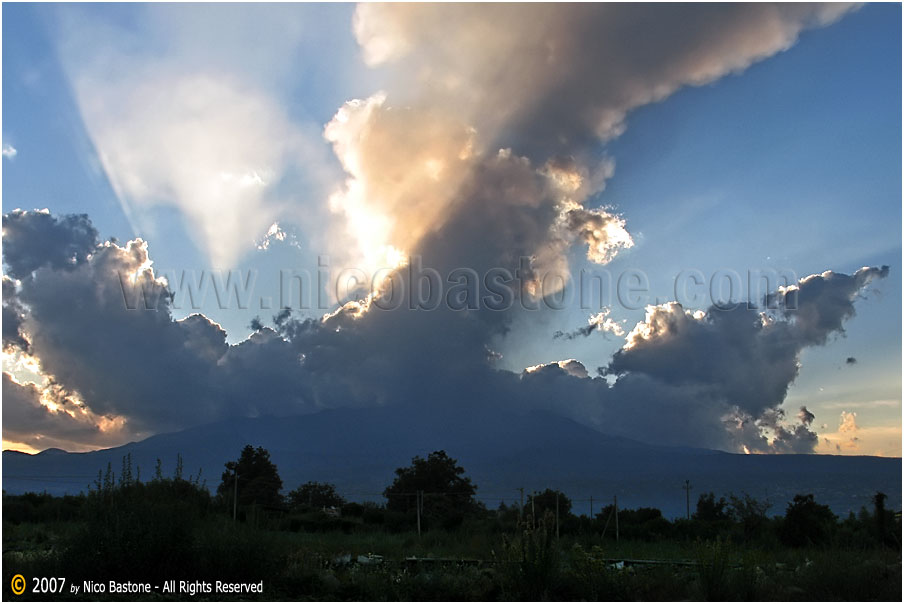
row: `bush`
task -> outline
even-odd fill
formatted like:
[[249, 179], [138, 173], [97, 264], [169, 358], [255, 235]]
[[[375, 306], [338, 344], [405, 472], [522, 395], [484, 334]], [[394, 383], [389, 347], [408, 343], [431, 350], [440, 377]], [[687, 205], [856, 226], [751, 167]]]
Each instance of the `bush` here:
[[502, 586], [505, 597], [509, 599], [527, 600], [546, 599], [560, 581], [561, 575], [558, 545], [555, 538], [555, 518], [553, 513], [547, 512], [535, 528], [525, 523], [514, 537], [510, 538], [504, 535], [502, 545], [496, 558], [501, 572]]
[[83, 512], [84, 524], [64, 546], [65, 565], [76, 576], [94, 577], [103, 576], [112, 579], [129, 579], [139, 574], [151, 580], [185, 577], [193, 558], [193, 531], [210, 510], [211, 500], [208, 492], [196, 484], [180, 479], [166, 479], [143, 483], [133, 483], [114, 487], [110, 484], [89, 493]]
[[730, 558], [730, 545], [718, 538], [710, 542], [703, 542], [698, 545], [697, 558], [698, 583], [700, 588], [700, 598], [710, 601], [728, 600], [731, 596], [729, 586]]
[[360, 518], [364, 516], [365, 511], [365, 507], [358, 503], [353, 502], [349, 502], [341, 506], [340, 510], [342, 516], [347, 517], [351, 517]]

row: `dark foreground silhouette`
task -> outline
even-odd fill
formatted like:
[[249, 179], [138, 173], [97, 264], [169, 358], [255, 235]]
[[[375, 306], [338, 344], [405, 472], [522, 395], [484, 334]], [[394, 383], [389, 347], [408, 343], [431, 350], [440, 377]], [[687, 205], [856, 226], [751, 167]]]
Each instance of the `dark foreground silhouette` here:
[[[388, 477], [381, 503], [346, 501], [333, 484], [310, 481], [284, 495], [278, 469], [265, 449], [246, 446], [236, 460], [227, 462], [214, 496], [198, 476], [184, 476], [180, 460], [173, 477], [164, 477], [159, 463], [150, 480], [139, 478], [127, 456], [117, 474], [110, 465], [84, 494], [59, 497], [46, 494], [5, 495], [3, 502], [4, 597], [22, 599], [234, 599], [236, 595], [161, 591], [165, 581], [191, 589], [200, 582], [263, 583], [262, 594], [242, 594], [242, 599], [419, 600], [673, 600], [677, 599], [794, 600], [896, 600], [901, 592], [901, 515], [886, 508], [885, 494], [874, 493], [871, 506], [840, 519], [810, 494], [799, 494], [777, 511], [770, 502], [744, 494], [700, 494], [690, 517], [671, 521], [655, 508], [619, 509], [617, 500], [597, 508], [593, 515], [573, 513], [573, 501], [557, 490], [520, 494], [491, 510], [477, 499], [478, 488], [457, 461], [441, 450], [415, 459]], [[31, 591], [15, 597], [9, 589], [14, 573], [27, 577], [65, 577], [68, 585], [95, 582], [145, 582], [158, 587], [153, 593], [37, 594]]]

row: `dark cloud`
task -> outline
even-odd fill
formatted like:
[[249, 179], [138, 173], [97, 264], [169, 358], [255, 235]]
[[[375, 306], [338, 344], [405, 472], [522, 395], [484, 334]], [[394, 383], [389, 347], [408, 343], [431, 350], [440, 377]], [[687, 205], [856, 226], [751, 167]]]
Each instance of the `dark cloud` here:
[[705, 385], [723, 400], [756, 417], [765, 410], [780, 404], [798, 371], [797, 360], [802, 344], [794, 340], [787, 321], [770, 321], [756, 310], [740, 305], [731, 310], [721, 310], [713, 306], [705, 313], [692, 313], [675, 302], [650, 308], [645, 321], [628, 336], [626, 346], [616, 353], [604, 371], [608, 374], [643, 373], [664, 383], [673, 385], [694, 384]]
[[[649, 308], [646, 319], [628, 335], [626, 344], [601, 371], [606, 375], [621, 376], [643, 374], [661, 383], [675, 387], [693, 386], [707, 393], [715, 407], [709, 411], [729, 418], [728, 427], [738, 443], [753, 451], [799, 452], [812, 449], [819, 441], [809, 428], [814, 416], [805, 408], [800, 411], [798, 426], [786, 427], [780, 406], [798, 373], [800, 352], [806, 347], [825, 344], [830, 336], [843, 333], [843, 322], [855, 314], [854, 302], [873, 280], [887, 276], [889, 267], [873, 268], [865, 267], [850, 275], [830, 271], [804, 278], [796, 285], [782, 290], [764, 302], [778, 304], [777, 310], [768, 312], [742, 305], [726, 311], [714, 306], [703, 312], [690, 312], [675, 302]], [[773, 434], [771, 445], [765, 446], [764, 432]], [[655, 399], [647, 396], [645, 405], [656, 405]]]
[[[16, 298], [4, 299], [4, 312], [15, 307], [19, 313], [18, 334], [5, 331], [4, 346], [35, 355], [45, 376], [79, 395], [96, 415], [124, 418], [131, 433], [166, 431], [234, 415], [245, 415], [290, 410], [307, 410], [297, 394], [288, 397], [289, 386], [295, 386], [291, 370], [299, 365], [294, 355], [263, 354], [274, 346], [261, 345], [256, 338], [237, 347], [228, 346], [224, 329], [198, 313], [177, 321], [171, 314], [172, 295], [165, 282], [155, 277], [149, 263], [147, 245], [139, 239], [122, 246], [109, 242], [95, 245], [91, 252], [80, 253], [61, 265], [52, 260], [64, 256], [60, 248], [70, 249], [71, 238], [52, 230], [33, 230], [28, 212], [4, 223], [4, 257], [23, 258], [17, 247], [25, 239], [18, 229], [23, 226], [32, 237], [44, 237], [39, 242], [29, 241], [31, 273], [22, 273]], [[68, 225], [81, 233], [94, 230], [78, 216], [52, 220], [53, 225]], [[44, 259], [35, 254], [39, 249], [47, 253]], [[287, 370], [286, 379], [273, 374]], [[36, 219], [43, 225], [43, 213]]]
[[889, 267], [860, 269], [851, 276], [830, 271], [802, 279], [800, 283], [770, 297], [766, 302], [779, 302], [778, 311], [768, 312], [742, 305], [726, 311], [714, 306], [703, 313], [693, 313], [674, 302], [650, 308], [645, 321], [628, 334], [627, 344], [615, 354], [604, 372], [610, 374], [643, 373], [667, 384], [678, 385], [696, 384], [707, 388], [729, 408], [734, 407], [741, 416], [762, 422], [762, 426], [774, 430], [778, 419], [768, 415], [780, 406], [798, 373], [800, 352], [806, 347], [825, 344], [830, 336], [843, 333], [843, 322], [854, 315], [854, 301], [873, 280], [887, 276]]
[[[20, 313], [20, 341], [10, 337], [9, 346], [35, 355], [50, 383], [42, 391], [53, 400], [68, 401], [97, 420], [67, 428], [70, 420], [35, 403], [41, 388], [4, 381], [11, 406], [4, 405], [4, 421], [17, 437], [25, 437], [30, 424], [69, 441], [94, 435], [101, 417], [117, 421], [119, 436], [175, 429], [226, 417], [304, 413], [330, 407], [405, 404], [454, 406], [462, 403], [551, 409], [609, 433], [657, 443], [690, 444], [735, 450], [743, 446], [754, 452], [797, 452], [811, 450], [817, 436], [810, 430], [814, 415], [802, 407], [795, 425], [788, 425], [780, 406], [797, 372], [801, 349], [827, 341], [853, 313], [853, 303], [872, 279], [887, 275], [887, 269], [863, 269], [850, 276], [832, 272], [800, 281], [800, 306], [766, 312], [746, 307], [691, 313], [675, 303], [652, 307], [598, 377], [591, 377], [580, 362], [572, 360], [536, 367], [519, 375], [494, 368], [493, 340], [511, 328], [513, 318], [524, 311], [519, 303], [497, 312], [454, 310], [442, 303], [433, 311], [412, 311], [405, 305], [389, 311], [354, 302], [321, 319], [298, 320], [282, 310], [274, 319], [275, 330], [261, 325], [246, 341], [229, 346], [223, 329], [199, 313], [174, 321], [170, 308], [172, 295], [149, 267], [147, 245], [139, 239], [122, 246], [104, 242], [73, 265], [57, 266], [36, 258], [40, 268], [22, 277], [11, 299]], [[516, 269], [521, 247], [513, 232], [503, 245], [459, 252], [442, 234], [426, 239], [420, 251], [437, 265], [447, 267], [462, 259], [480, 266], [504, 261]], [[467, 210], [449, 222], [452, 233], [480, 227]], [[401, 268], [398, 278], [409, 287], [413, 273]], [[50, 257], [59, 257], [52, 240], [43, 241]], [[143, 302], [130, 311], [128, 300]]]
[[580, 327], [568, 332], [558, 331], [554, 333], [553, 338], [558, 339], [574, 340], [579, 337], [587, 337], [595, 331], [606, 332], [610, 332], [616, 335], [620, 336], [624, 335], [624, 331], [620, 325], [609, 317], [610, 310], [606, 309], [588, 318], [588, 325]]
[[853, 302], [863, 289], [874, 280], [888, 277], [889, 266], [880, 267], [863, 267], [851, 275], [827, 271], [818, 275], [812, 275], [801, 280], [798, 285], [783, 289], [769, 298], [768, 303], [777, 304], [792, 321], [796, 339], [812, 345], [824, 345], [829, 335], [844, 334], [843, 322], [855, 314]]
[[598, 324], [589, 324], [589, 325], [580, 327], [568, 332], [560, 331], [562, 330], [556, 331], [553, 335], [553, 339], [558, 339], [573, 340], [579, 337], [587, 337], [598, 328]]
[[[403, 404], [443, 406], [478, 405], [549, 408], [610, 433], [658, 443], [786, 451], [807, 449], [812, 419], [788, 428], [779, 408], [797, 372], [800, 351], [842, 331], [858, 292], [888, 269], [862, 269], [852, 276], [825, 272], [775, 296], [776, 311], [710, 309], [696, 315], [673, 303], [653, 308], [597, 378], [572, 359], [516, 373], [496, 369], [495, 345], [538, 300], [547, 276], [566, 273], [570, 248], [586, 244], [588, 260], [602, 264], [633, 243], [622, 218], [606, 209], [585, 207], [613, 172], [613, 163], [599, 152], [599, 142], [621, 133], [628, 111], [667, 96], [682, 86], [705, 84], [789, 47], [804, 28], [830, 22], [848, 10], [848, 6], [739, 4], [719, 7], [648, 8], [618, 5], [531, 6], [365, 5], [357, 10], [356, 33], [370, 63], [398, 60], [399, 90], [347, 103], [325, 131], [351, 183], [331, 200], [334, 209], [364, 224], [367, 236], [342, 246], [367, 254], [372, 219], [392, 224], [385, 241], [418, 260], [395, 274], [404, 292], [417, 291], [426, 270], [446, 276], [464, 267], [478, 275], [477, 299], [495, 299], [498, 290], [481, 277], [499, 269], [509, 297], [493, 308], [453, 308], [441, 302], [431, 311], [412, 310], [405, 304], [385, 311], [377, 301], [350, 303], [321, 319], [300, 320], [281, 310], [270, 327], [255, 318], [250, 338], [230, 346], [221, 327], [202, 315], [173, 320], [171, 290], [151, 271], [145, 242], [100, 243], [88, 217], [15, 211], [3, 217], [4, 263], [17, 284], [4, 282], [3, 347], [33, 354], [56, 393], [75, 393], [95, 417], [117, 418], [126, 433], [169, 430], [231, 416], [304, 413], [331, 407]], [[601, 315], [564, 338], [620, 329]], [[207, 239], [220, 241], [215, 216], [204, 228]], [[473, 38], [489, 21], [499, 25], [490, 37]]]
[[798, 414], [798, 418], [803, 425], [808, 426], [812, 424], [815, 418], [814, 414], [808, 410], [806, 406], [802, 406]]
[[[83, 405], [62, 388], [56, 385], [40, 388], [33, 384], [19, 384], [3, 371], [2, 378], [2, 399], [3, 439], [28, 445], [36, 449], [55, 447], [69, 450], [121, 444], [123, 438], [130, 436], [113, 426], [107, 431], [102, 430], [100, 424], [104, 419], [90, 414]], [[41, 402], [42, 397], [55, 406], [54, 410]]]
[[47, 266], [56, 269], [72, 268], [84, 260], [94, 249], [97, 244], [97, 232], [85, 214], [58, 217], [42, 211], [28, 212], [20, 210], [15, 210], [3, 216], [3, 235], [4, 247], [3, 258], [7, 274], [16, 279], [21, 279], [40, 267]]
[[29, 349], [29, 344], [22, 333], [21, 324], [26, 312], [18, 300], [15, 282], [4, 274], [2, 284], [2, 344], [3, 350], [19, 349], [25, 351]]
[[857, 363], [858, 362], [856, 358], [852, 356], [851, 357], [847, 357], [845, 363], [848, 365], [853, 365]]

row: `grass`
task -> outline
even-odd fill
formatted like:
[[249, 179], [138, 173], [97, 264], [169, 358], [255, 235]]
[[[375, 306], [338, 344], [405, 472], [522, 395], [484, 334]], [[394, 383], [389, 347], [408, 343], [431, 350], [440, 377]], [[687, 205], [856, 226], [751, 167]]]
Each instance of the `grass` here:
[[[546, 536], [468, 532], [429, 531], [420, 537], [414, 532], [298, 533], [254, 529], [219, 519], [196, 526], [190, 573], [217, 573], [229, 579], [265, 580], [265, 600], [498, 600], [502, 599], [637, 600], [898, 600], [901, 592], [901, 553], [891, 549], [748, 547], [724, 541], [663, 541], [657, 542], [600, 540], [599, 536]], [[4, 596], [10, 599], [9, 580], [15, 572], [30, 576], [70, 576], [73, 571], [60, 548], [81, 530], [77, 523], [3, 523]], [[408, 556], [482, 560], [483, 565], [407, 565], [401, 562]], [[628, 566], [616, 569], [606, 560], [614, 558], [696, 562], [691, 566]], [[353, 559], [370, 553], [379, 554], [387, 560], [383, 565], [332, 564], [337, 555], [350, 554]], [[166, 599], [155, 593], [151, 599]]]

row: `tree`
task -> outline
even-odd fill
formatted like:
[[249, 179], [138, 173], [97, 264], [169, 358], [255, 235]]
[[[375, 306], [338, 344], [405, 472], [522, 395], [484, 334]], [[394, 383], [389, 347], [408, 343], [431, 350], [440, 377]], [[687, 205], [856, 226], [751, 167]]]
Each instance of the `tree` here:
[[895, 539], [894, 533], [888, 529], [893, 525], [893, 514], [886, 510], [885, 503], [887, 496], [884, 492], [876, 492], [872, 499], [874, 507], [874, 514], [876, 525], [876, 531], [879, 543], [885, 545], [897, 545], [897, 539]]
[[310, 481], [295, 489], [288, 494], [289, 503], [292, 508], [299, 508], [305, 506], [316, 508], [342, 507], [346, 501], [336, 493], [335, 485], [328, 483], [323, 483]]
[[282, 482], [275, 464], [271, 461], [269, 452], [261, 447], [255, 448], [250, 445], [245, 445], [238, 460], [226, 462], [225, 467], [217, 493], [222, 500], [232, 502], [235, 491], [235, 476], [238, 475], [238, 506], [244, 506], [255, 505], [267, 508], [276, 508], [281, 507], [283, 502], [280, 493], [282, 486]]
[[696, 511], [693, 516], [696, 520], [703, 522], [716, 522], [728, 520], [730, 517], [727, 508], [728, 505], [724, 497], [720, 497], [717, 501], [712, 491], [708, 493], [702, 493], [699, 497], [696, 508]]
[[807, 545], [819, 545], [828, 541], [836, 524], [836, 518], [828, 506], [816, 503], [813, 494], [795, 495], [792, 502], [787, 506], [781, 533], [781, 539], [787, 545], [794, 547], [799, 547]]
[[429, 454], [426, 460], [415, 455], [410, 466], [399, 468], [395, 471], [396, 477], [393, 483], [383, 491], [387, 501], [387, 511], [409, 514], [417, 510], [418, 492], [424, 492], [421, 506], [423, 519], [439, 521], [448, 528], [460, 524], [464, 517], [479, 508], [475, 499], [476, 487], [469, 478], [464, 476], [465, 471], [456, 460], [448, 456], [445, 451], [441, 450]]
[[772, 504], [768, 500], [760, 501], [744, 492], [740, 498], [732, 494], [728, 497], [730, 501], [729, 505], [730, 513], [735, 522], [739, 523], [743, 532], [744, 538], [749, 541], [759, 535], [768, 522], [768, 518], [767, 513]]
[[563, 493], [559, 491], [548, 488], [542, 492], [529, 496], [524, 510], [527, 514], [536, 513], [536, 519], [543, 518], [546, 511], [550, 511], [554, 518], [557, 510], [557, 498], [558, 500], [558, 510], [559, 518], [562, 519], [569, 515], [572, 505], [571, 500]]

